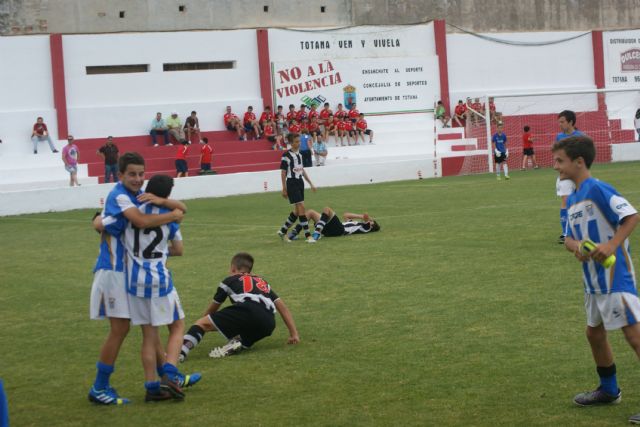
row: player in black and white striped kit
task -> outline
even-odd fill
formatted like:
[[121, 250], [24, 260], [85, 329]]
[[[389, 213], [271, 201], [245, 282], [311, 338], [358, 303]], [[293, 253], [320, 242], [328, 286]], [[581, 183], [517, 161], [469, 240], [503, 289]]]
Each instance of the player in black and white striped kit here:
[[[373, 218], [366, 213], [360, 214], [356, 213], [346, 212], [343, 215], [344, 222], [341, 221], [331, 207], [325, 207], [321, 213], [311, 209], [306, 211], [306, 216], [315, 222], [315, 229], [312, 238], [317, 241], [321, 236], [334, 237], [356, 234], [363, 234], [380, 231], [380, 226]], [[295, 240], [298, 234], [302, 230], [298, 224], [287, 237], [290, 240]]]
[[282, 238], [286, 240], [286, 234], [290, 227], [298, 220], [301, 227], [304, 231], [307, 242], [311, 243], [315, 242], [310, 233], [304, 205], [304, 180], [306, 180], [310, 186], [311, 190], [315, 192], [316, 188], [312, 183], [303, 167], [302, 157], [299, 152], [300, 138], [298, 134], [290, 134], [286, 136], [291, 145], [291, 149], [283, 154], [281, 164], [282, 196], [288, 199], [293, 208], [287, 219], [277, 234]]
[[[209, 355], [214, 358], [224, 357], [238, 352], [243, 348], [248, 348], [261, 339], [271, 335], [275, 327], [275, 313], [279, 312], [289, 332], [287, 344], [296, 344], [301, 341], [292, 315], [282, 299], [273, 291], [268, 283], [262, 277], [251, 274], [254, 262], [253, 257], [247, 253], [238, 253], [232, 258], [230, 268], [230, 276], [226, 278], [219, 284], [213, 299], [206, 312], [205, 316], [196, 321], [184, 337], [181, 353], [180, 360], [184, 361], [192, 349], [200, 343], [206, 332], [218, 330], [229, 342], [223, 346], [215, 348]], [[231, 305], [220, 310], [220, 306], [228, 297], [231, 301]]]

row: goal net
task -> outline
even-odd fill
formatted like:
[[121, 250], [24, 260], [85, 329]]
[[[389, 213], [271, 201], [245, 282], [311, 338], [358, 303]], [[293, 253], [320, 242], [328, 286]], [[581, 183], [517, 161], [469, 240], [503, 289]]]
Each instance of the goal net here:
[[[593, 139], [596, 146], [596, 162], [611, 162], [611, 145], [633, 142], [637, 139], [633, 124], [636, 110], [640, 104], [640, 93], [636, 90], [618, 90], [579, 91], [562, 93], [522, 94], [488, 96], [467, 100], [465, 119], [455, 131], [460, 137], [458, 146], [449, 138], [442, 142], [436, 135], [436, 144], [441, 147], [436, 153], [441, 157], [443, 172], [450, 174], [470, 174], [492, 172], [494, 168], [491, 140], [500, 122], [506, 135], [509, 154], [507, 162], [510, 170], [529, 169], [535, 166], [552, 167], [551, 147], [560, 131], [557, 115], [564, 110], [572, 110], [576, 116], [576, 128]], [[530, 128], [528, 133], [532, 136], [535, 159], [530, 155], [523, 164], [523, 137], [526, 127]], [[451, 147], [450, 153], [444, 148], [444, 143]], [[459, 125], [453, 120], [453, 126]]]

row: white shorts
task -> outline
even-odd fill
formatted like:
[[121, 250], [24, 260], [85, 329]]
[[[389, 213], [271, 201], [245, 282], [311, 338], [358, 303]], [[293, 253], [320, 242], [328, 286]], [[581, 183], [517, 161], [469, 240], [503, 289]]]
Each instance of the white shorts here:
[[90, 318], [94, 320], [108, 318], [117, 318], [130, 319], [129, 303], [125, 285], [125, 276], [124, 272], [118, 272], [111, 270], [100, 269], [94, 273], [94, 278], [91, 291], [90, 302]]
[[561, 180], [558, 176], [556, 184], [556, 190], [557, 196], [568, 196], [572, 194], [576, 190], [575, 184], [572, 180], [566, 179]]
[[615, 292], [610, 294], [585, 294], [585, 309], [587, 316], [587, 324], [592, 327], [596, 327], [604, 323], [605, 330], [613, 330], [637, 323], [640, 319], [640, 301], [637, 296], [631, 293], [623, 292]]
[[146, 298], [128, 294], [131, 313], [131, 321], [133, 325], [149, 325], [156, 326], [169, 325], [185, 317], [178, 294], [175, 288], [167, 296], [161, 297]]

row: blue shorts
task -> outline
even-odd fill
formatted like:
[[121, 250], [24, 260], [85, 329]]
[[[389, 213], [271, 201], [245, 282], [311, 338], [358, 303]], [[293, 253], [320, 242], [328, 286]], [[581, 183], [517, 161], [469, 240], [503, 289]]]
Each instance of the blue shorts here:
[[188, 172], [188, 168], [186, 160], [182, 159], [176, 159], [175, 162], [175, 164], [177, 172], [182, 173]]

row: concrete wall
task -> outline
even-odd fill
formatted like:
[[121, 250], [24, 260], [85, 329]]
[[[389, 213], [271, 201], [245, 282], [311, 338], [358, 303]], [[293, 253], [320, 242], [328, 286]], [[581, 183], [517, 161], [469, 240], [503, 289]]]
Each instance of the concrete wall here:
[[[162, 31], [204, 29], [221, 29], [288, 26], [304, 27], [395, 24], [406, 24], [445, 18], [448, 23], [477, 32], [542, 31], [556, 31], [634, 28], [640, 21], [640, 0], [576, 0], [570, 1], [548, 0], [325, 0], [318, 2], [292, 2], [288, 0], [265, 0], [258, 2], [251, 0], [138, 0], [134, 2], [126, 0], [1, 0], [0, 5], [0, 34], [63, 33], [93, 33], [127, 31]], [[184, 6], [185, 10], [179, 13], [178, 6]], [[449, 26], [449, 31], [458, 31]], [[119, 17], [122, 10], [124, 17]]]

